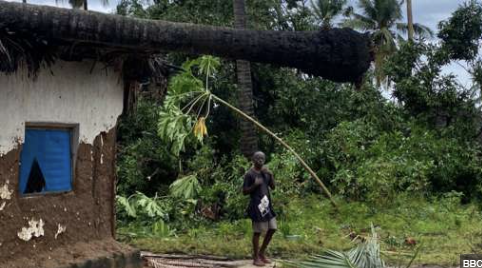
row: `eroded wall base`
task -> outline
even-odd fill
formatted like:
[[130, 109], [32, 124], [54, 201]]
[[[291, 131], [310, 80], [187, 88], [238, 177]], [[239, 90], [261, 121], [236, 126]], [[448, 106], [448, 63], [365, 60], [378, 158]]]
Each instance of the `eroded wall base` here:
[[139, 251], [115, 241], [111, 239], [106, 239], [89, 242], [80, 242], [64, 248], [59, 248], [48, 253], [39, 256], [34, 260], [24, 257], [17, 260], [0, 264], [2, 268], [138, 268], [142, 267], [142, 263]]

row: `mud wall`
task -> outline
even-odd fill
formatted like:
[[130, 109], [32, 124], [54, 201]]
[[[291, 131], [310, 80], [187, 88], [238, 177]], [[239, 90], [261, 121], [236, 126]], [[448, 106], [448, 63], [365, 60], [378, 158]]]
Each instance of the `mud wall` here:
[[[40, 73], [37, 82], [18, 74], [14, 77], [0, 76], [0, 147], [3, 151], [0, 155], [0, 261], [7, 262], [20, 258], [32, 260], [50, 258], [54, 259], [63, 257], [53, 255], [56, 249], [63, 247], [67, 250], [77, 243], [112, 238], [114, 230], [115, 168], [115, 126], [122, 109], [123, 86], [118, 81], [118, 74], [108, 74], [104, 71], [88, 76], [92, 64], [78, 63], [64, 63], [53, 68], [53, 79], [48, 72]], [[24, 197], [20, 195], [18, 186], [20, 157], [25, 126], [25, 122], [49, 122], [79, 124], [80, 139], [74, 161], [73, 191], [66, 193], [54, 193]], [[18, 93], [13, 87], [18, 84]], [[70, 252], [75, 257], [76, 253]]]

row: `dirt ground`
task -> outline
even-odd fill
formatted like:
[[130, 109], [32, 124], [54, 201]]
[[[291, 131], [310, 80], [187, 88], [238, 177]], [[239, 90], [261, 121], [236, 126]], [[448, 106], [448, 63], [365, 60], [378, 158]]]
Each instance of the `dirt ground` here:
[[[144, 268], [252, 268], [257, 267], [252, 265], [252, 260], [233, 260], [226, 258], [217, 257], [209, 256], [194, 256], [176, 255], [154, 254], [147, 252], [142, 252], [141, 254], [144, 261]], [[263, 266], [267, 268], [280, 267], [280, 265], [277, 265], [276, 260], [272, 260], [272, 264]]]
[[[137, 264], [139, 263], [138, 250], [132, 248], [116, 241], [111, 238], [109, 239], [99, 240], [95, 240], [88, 242], [80, 242], [63, 247], [57, 248], [40, 255], [37, 255], [32, 258], [28, 255], [20, 256], [17, 259], [9, 261], [2, 260], [0, 264], [0, 268], [34, 268], [57, 267], [91, 267], [89, 266], [84, 266], [88, 263], [94, 263], [109, 260], [116, 261], [120, 259], [125, 263], [129, 264], [134, 260]], [[115, 267], [113, 266], [94, 266], [97, 267]], [[126, 266], [130, 268], [134, 266]]]

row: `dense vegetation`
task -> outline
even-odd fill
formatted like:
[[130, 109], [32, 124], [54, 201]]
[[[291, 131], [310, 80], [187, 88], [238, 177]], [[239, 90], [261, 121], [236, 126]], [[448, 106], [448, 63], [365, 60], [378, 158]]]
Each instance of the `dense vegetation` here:
[[[478, 51], [482, 34], [482, 3], [474, 0], [463, 5], [446, 21], [439, 23], [438, 43], [423, 38], [407, 41], [395, 33], [402, 13], [398, 1], [381, 1], [392, 4], [381, 5], [376, 1], [360, 1], [362, 14], [357, 14], [343, 1], [316, 1], [312, 7], [307, 1], [281, 0], [247, 1], [250, 28], [294, 31], [331, 27], [338, 22], [372, 32], [378, 47], [375, 67], [358, 90], [351, 84], [338, 84], [305, 75], [295, 70], [256, 64], [252, 64], [254, 106], [257, 119], [295, 148], [334, 194], [340, 209], [334, 210], [309, 175], [292, 155], [267, 135], [259, 132], [259, 148], [268, 154], [268, 167], [274, 172], [278, 186], [273, 196], [280, 224], [272, 252], [282, 257], [317, 252], [322, 248], [347, 249], [352, 240], [367, 234], [372, 222], [382, 237], [382, 248], [393, 263], [402, 260], [420, 246], [419, 263], [453, 264], [458, 262], [458, 254], [482, 251], [482, 216], [479, 211], [482, 198], [481, 142], [482, 116], [480, 105], [482, 66]], [[243, 216], [248, 201], [240, 190], [244, 173], [251, 164], [240, 152], [238, 121], [242, 120], [224, 106], [214, 103], [205, 122], [209, 135], [205, 138], [189, 130], [194, 123], [179, 113], [181, 103], [169, 102], [169, 94], [187, 92], [195, 88], [206, 88], [229, 103], [237, 105], [235, 67], [233, 62], [189, 55], [169, 54], [168, 59], [185, 70], [171, 75], [167, 99], [163, 101], [145, 96], [140, 98], [135, 113], [123, 118], [119, 127], [118, 185], [119, 236], [141, 247], [162, 252], [192, 252], [249, 257], [250, 222]], [[228, 26], [233, 22], [231, 1], [201, 0], [157, 0], [147, 8], [137, 0], [121, 0], [117, 13], [138, 17]], [[463, 85], [454, 75], [444, 73], [444, 67], [453, 62], [464, 65], [473, 78], [470, 86]], [[375, 12], [389, 16], [379, 23], [368, 18], [380, 18]], [[165, 118], [173, 116], [180, 119], [172, 123]], [[430, 33], [418, 24], [419, 33]], [[336, 6], [323, 6], [329, 2]]]

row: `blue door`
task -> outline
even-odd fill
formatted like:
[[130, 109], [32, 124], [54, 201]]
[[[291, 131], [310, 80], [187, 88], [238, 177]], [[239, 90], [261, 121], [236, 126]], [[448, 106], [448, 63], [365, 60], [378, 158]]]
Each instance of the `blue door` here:
[[72, 191], [72, 185], [71, 131], [60, 129], [42, 129], [26, 128], [25, 141], [21, 152], [20, 179], [19, 185], [21, 194]]

